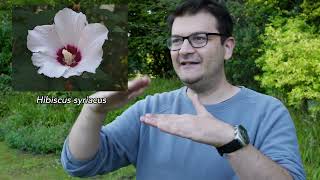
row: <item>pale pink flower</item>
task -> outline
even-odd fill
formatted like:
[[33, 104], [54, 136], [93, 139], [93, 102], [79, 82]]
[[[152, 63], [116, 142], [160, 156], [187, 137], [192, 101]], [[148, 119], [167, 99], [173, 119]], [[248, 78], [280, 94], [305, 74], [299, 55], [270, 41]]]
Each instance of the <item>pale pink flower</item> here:
[[54, 18], [54, 24], [48, 25], [37, 26], [32, 30], [28, 30], [27, 43], [28, 49], [34, 53], [31, 58], [33, 65], [39, 67], [38, 73], [53, 78], [58, 78], [62, 76], [65, 78], [72, 76], [80, 76], [84, 71], [94, 73], [99, 66], [102, 60], [103, 52], [102, 47], [104, 43], [108, 38], [108, 30], [104, 25], [97, 23], [88, 24], [86, 17], [83, 13], [79, 13], [67, 8], [65, 8], [57, 13]]

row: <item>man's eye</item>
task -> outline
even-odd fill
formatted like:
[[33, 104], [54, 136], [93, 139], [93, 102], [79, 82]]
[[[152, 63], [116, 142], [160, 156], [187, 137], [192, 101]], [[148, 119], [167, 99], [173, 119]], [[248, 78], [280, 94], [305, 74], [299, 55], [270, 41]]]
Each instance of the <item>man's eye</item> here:
[[182, 43], [181, 42], [182, 40], [178, 38], [174, 38], [170, 41], [174, 44]]
[[204, 36], [195, 36], [191, 39], [194, 41], [205, 41], [206, 39], [206, 37]]

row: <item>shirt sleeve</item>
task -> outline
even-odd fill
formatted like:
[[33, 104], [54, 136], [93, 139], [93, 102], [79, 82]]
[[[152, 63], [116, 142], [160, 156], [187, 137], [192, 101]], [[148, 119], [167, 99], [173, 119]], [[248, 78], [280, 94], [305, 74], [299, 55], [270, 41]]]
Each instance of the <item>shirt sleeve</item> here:
[[288, 111], [282, 103], [277, 100], [275, 104], [274, 102], [267, 112], [265, 112], [264, 122], [260, 124], [258, 131], [259, 133], [258, 138], [255, 145], [262, 153], [287, 170], [295, 180], [304, 180], [306, 179], [304, 170], [302, 165], [295, 128], [292, 120]]
[[74, 158], [70, 152], [68, 145], [68, 137], [65, 141], [61, 155], [61, 162], [63, 167], [69, 174], [73, 176], [84, 177], [94, 176], [100, 174], [104, 174], [108, 172], [112, 171], [131, 164], [136, 164], [138, 149], [140, 126], [140, 122], [139, 120], [140, 116], [139, 109], [141, 101], [134, 105], [129, 108], [119, 116], [112, 122], [102, 128], [100, 132], [100, 146], [98, 151], [94, 157], [90, 160], [84, 161], [80, 161]]

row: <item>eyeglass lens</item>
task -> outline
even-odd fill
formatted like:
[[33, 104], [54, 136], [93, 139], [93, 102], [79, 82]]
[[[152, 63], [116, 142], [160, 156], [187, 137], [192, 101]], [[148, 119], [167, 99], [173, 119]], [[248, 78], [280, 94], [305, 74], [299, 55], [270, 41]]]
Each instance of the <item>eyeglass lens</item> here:
[[189, 39], [188, 40], [192, 47], [197, 48], [198, 48], [202, 47], [206, 45], [208, 40], [207, 34], [203, 33], [199, 33], [197, 34], [193, 34], [187, 37], [175, 36], [169, 38], [167, 44], [169, 49], [172, 50], [177, 50], [181, 49], [183, 43], [185, 39]]

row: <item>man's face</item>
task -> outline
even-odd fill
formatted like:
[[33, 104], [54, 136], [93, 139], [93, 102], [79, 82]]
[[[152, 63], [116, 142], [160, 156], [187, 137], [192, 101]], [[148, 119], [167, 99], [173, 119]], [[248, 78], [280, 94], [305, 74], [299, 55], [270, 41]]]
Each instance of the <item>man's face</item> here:
[[[215, 35], [209, 35], [207, 45], [201, 48], [193, 48], [187, 39], [185, 39], [182, 46], [180, 50], [176, 51], [171, 51], [171, 55], [173, 66], [175, 70], [181, 81], [188, 85], [191, 85], [200, 82], [207, 82], [214, 78], [220, 77], [224, 72], [223, 67], [224, 69], [225, 49], [221, 42], [220, 37]], [[217, 26], [217, 21], [215, 17], [210, 14], [206, 12], [200, 12], [194, 15], [187, 15], [175, 18], [172, 27], [172, 36], [176, 35], [185, 37], [197, 32], [218, 33]]]

